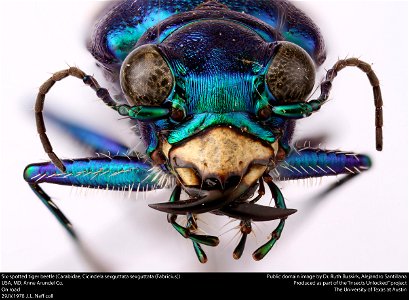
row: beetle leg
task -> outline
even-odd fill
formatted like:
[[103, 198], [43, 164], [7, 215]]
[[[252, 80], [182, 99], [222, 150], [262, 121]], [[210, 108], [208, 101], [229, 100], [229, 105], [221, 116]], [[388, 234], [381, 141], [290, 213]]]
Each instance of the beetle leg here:
[[64, 131], [64, 133], [67, 133], [71, 136], [77, 141], [88, 148], [95, 153], [103, 153], [117, 155], [124, 155], [129, 153], [129, 148], [117, 141], [104, 135], [79, 125], [75, 123], [62, 118], [51, 113], [48, 112], [43, 114], [47, 121], [51, 121]]
[[252, 229], [251, 222], [250, 220], [244, 220], [240, 222], [240, 230], [242, 234], [239, 244], [236, 247], [233, 252], [233, 258], [237, 260], [241, 257], [244, 250], [247, 237], [247, 235], [251, 233]]
[[63, 162], [66, 168], [66, 172], [61, 172], [52, 162], [33, 164], [27, 166], [24, 172], [24, 178], [28, 183], [30, 187], [68, 232], [72, 237], [76, 239], [76, 235], [70, 222], [58, 208], [52, 200], [39, 185], [42, 183], [50, 183], [73, 186], [93, 188], [98, 188], [110, 190], [119, 190], [138, 191], [143, 189], [148, 190], [165, 187], [170, 184], [169, 179], [162, 177], [167, 176], [164, 172], [161, 177], [161, 169], [157, 168], [152, 168], [151, 164], [135, 157], [126, 157], [118, 156], [110, 157], [77, 159], [73, 160], [64, 160]]
[[317, 199], [322, 198], [336, 189], [341, 186], [348, 182], [357, 176], [359, 175], [357, 174], [351, 174], [344, 176], [344, 177], [331, 185], [315, 197]]
[[259, 185], [258, 196], [252, 200], [248, 202], [240, 203], [235, 203], [226, 206], [219, 210], [223, 214], [233, 218], [240, 219], [240, 230], [242, 234], [240, 241], [233, 252], [233, 259], [239, 259], [242, 255], [244, 249], [247, 237], [247, 235], [251, 233], [252, 229], [251, 225], [251, 221], [268, 221], [278, 219], [283, 219], [297, 211], [294, 209], [279, 208], [254, 204], [264, 195], [265, 195], [265, 191], [263, 179], [260, 179]]
[[371, 161], [369, 157], [365, 155], [338, 151], [333, 151], [317, 149], [306, 147], [307, 148], [296, 149], [287, 157], [285, 161], [278, 165], [274, 171], [275, 175], [274, 180], [290, 180], [311, 178], [315, 177], [332, 176], [343, 174], [351, 175], [360, 173], [371, 168]]
[[[282, 218], [279, 223], [275, 230], [271, 233], [271, 237], [268, 242], [263, 245], [256, 250], [253, 254], [253, 258], [257, 261], [263, 259], [265, 255], [269, 252], [276, 242], [280, 237], [284, 227], [285, 223], [285, 218]], [[286, 209], [286, 204], [285, 206], [284, 198], [279, 188], [274, 184], [273, 179], [270, 175], [266, 174], [263, 177], [264, 181], [266, 182], [270, 189], [275, 202], [276, 207]]]
[[262, 179], [261, 177], [259, 180], [259, 185], [258, 194], [255, 198], [248, 202], [253, 204], [255, 203], [262, 198], [265, 194], [265, 190], [264, 183]]
[[[187, 227], [184, 227], [177, 223], [177, 214], [167, 214], [168, 221], [184, 238], [188, 238], [192, 240], [193, 246], [196, 254], [198, 258], [201, 263], [207, 263], [207, 257], [204, 251], [201, 247], [200, 244], [211, 246], [216, 246], [219, 244], [219, 240], [217, 237], [205, 235], [198, 235], [191, 233], [197, 229], [196, 219], [194, 214], [188, 213], [187, 216]], [[181, 192], [181, 186], [177, 185], [173, 191], [169, 201], [174, 202], [179, 201]]]
[[109, 156], [95, 158], [87, 158], [62, 161], [66, 167], [66, 172], [61, 172], [52, 162], [32, 164], [27, 166], [24, 171], [24, 179], [31, 184], [49, 183], [81, 187], [97, 188], [111, 190], [119, 190], [123, 189], [133, 191], [137, 191], [141, 189], [150, 190], [167, 187], [171, 185], [170, 180], [166, 180], [163, 176], [170, 176], [163, 171], [160, 167], [154, 167], [148, 162], [136, 157], [118, 156], [109, 157]]
[[67, 231], [73, 238], [74, 240], [78, 239], [77, 235], [75, 232], [71, 223], [52, 200], [47, 193], [45, 193], [43, 189], [37, 184], [31, 184], [30, 182], [29, 186], [33, 191], [45, 205], [57, 219], [60, 223]]

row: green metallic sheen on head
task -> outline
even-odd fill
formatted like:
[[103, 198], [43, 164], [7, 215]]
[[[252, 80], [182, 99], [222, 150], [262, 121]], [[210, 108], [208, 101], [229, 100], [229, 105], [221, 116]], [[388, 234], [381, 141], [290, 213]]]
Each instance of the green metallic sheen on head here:
[[160, 119], [162, 119], [168, 116], [170, 112], [169, 109], [161, 107], [139, 106], [135, 106], [131, 107], [127, 105], [122, 105], [118, 107], [118, 112], [123, 116], [128, 116], [133, 119], [135, 119], [141, 121], [154, 121]]
[[162, 52], [171, 67], [177, 86], [170, 98], [177, 97], [185, 100], [188, 114], [239, 112], [245, 112], [254, 113], [255, 107], [258, 100], [257, 93], [258, 84], [265, 83], [260, 79], [264, 74], [272, 53], [272, 44], [265, 41], [259, 34], [243, 25], [227, 20], [198, 20], [179, 29], [157, 46]]
[[[130, 109], [128, 115], [140, 121], [151, 121], [150, 125], [144, 127], [143, 133], [149, 156], [160, 147], [160, 140], [165, 139], [168, 144], [173, 145], [186, 141], [201, 131], [212, 127], [223, 126], [231, 126], [246, 134], [271, 144], [280, 139], [280, 144], [288, 146], [293, 130], [287, 131], [286, 119], [302, 117], [311, 113], [312, 107], [295, 104], [297, 100], [301, 101], [312, 85], [313, 77], [300, 75], [291, 78], [290, 95], [286, 91], [286, 87], [275, 86], [271, 79], [287, 82], [286, 72], [281, 79], [280, 67], [305, 70], [311, 73], [314, 67], [306, 52], [299, 47], [281, 41], [282, 35], [262, 34], [264, 29], [249, 25], [252, 21], [241, 19], [242, 15], [230, 15], [227, 8], [224, 16], [195, 18], [187, 13], [188, 22], [170, 18], [157, 27], [157, 32], [147, 32], [125, 60], [121, 70], [121, 83], [128, 100], [132, 105], [158, 106], [170, 111], [162, 111], [134, 108]], [[271, 109], [272, 117], [264, 117], [259, 112]], [[160, 38], [166, 30], [167, 26], [173, 30], [168, 36]], [[292, 106], [285, 106], [287, 98], [291, 98]], [[291, 57], [297, 58], [294, 65], [291, 64]], [[300, 95], [300, 99], [295, 99], [294, 95]], [[163, 88], [162, 82], [166, 83]]]
[[249, 115], [245, 113], [226, 113], [222, 114], [218, 113], [203, 113], [194, 115], [190, 120], [180, 125], [168, 135], [168, 140], [169, 144], [175, 144], [184, 140], [199, 132], [211, 127], [222, 125], [232, 126], [244, 132], [255, 136], [269, 143], [275, 143], [276, 137], [273, 133], [257, 123], [253, 121]]

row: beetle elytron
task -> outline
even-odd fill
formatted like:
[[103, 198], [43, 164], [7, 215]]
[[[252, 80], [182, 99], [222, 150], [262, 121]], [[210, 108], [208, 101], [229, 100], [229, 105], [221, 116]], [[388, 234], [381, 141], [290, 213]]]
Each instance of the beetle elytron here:
[[[191, 240], [199, 261], [204, 263], [208, 258], [200, 245], [217, 246], [219, 241], [218, 237], [198, 234], [197, 215], [208, 212], [240, 220], [241, 239], [233, 253], [235, 259], [241, 258], [247, 237], [252, 230], [252, 222], [280, 219], [268, 241], [253, 253], [254, 260], [260, 260], [267, 254], [281, 235], [286, 218], [297, 210], [286, 208], [284, 198], [274, 181], [359, 173], [370, 168], [370, 158], [364, 155], [306, 147], [300, 149], [292, 144], [292, 137], [297, 119], [307, 117], [319, 110], [328, 98], [332, 83], [338, 72], [347, 66], [357, 67], [366, 73], [373, 88], [376, 112], [376, 149], [382, 151], [382, 98], [378, 80], [370, 65], [355, 58], [340, 60], [329, 70], [321, 84], [321, 94], [317, 99], [307, 100], [315, 82], [315, 69], [325, 61], [325, 49], [323, 39], [316, 25], [303, 13], [286, 1], [258, 0], [222, 0], [217, 1], [187, 0], [136, 0], [121, 2], [110, 8], [96, 24], [88, 44], [88, 48], [104, 72], [121, 92], [113, 99], [107, 90], [100, 87], [95, 78], [74, 67], [56, 73], [40, 87], [35, 107], [36, 122], [41, 141], [52, 162], [32, 164], [25, 168], [24, 177], [32, 189], [72, 236], [77, 238], [71, 224], [38, 184], [48, 183], [114, 190], [143, 191], [161, 188], [174, 188], [169, 202], [149, 205], [155, 209], [167, 213], [169, 223], [184, 237]], [[55, 153], [47, 136], [42, 113], [46, 94], [56, 82], [69, 76], [77, 77], [93, 89], [101, 100], [120, 115], [129, 118], [146, 145], [146, 158], [110, 139], [70, 123], [55, 119], [77, 138], [101, 153], [119, 153], [115, 156], [104, 156], [61, 161]], [[264, 206], [256, 203], [265, 193], [264, 183], [270, 188], [276, 207]], [[187, 226], [180, 225], [180, 215], [187, 217]], [[188, 200], [180, 200], [182, 189], [188, 196]]]

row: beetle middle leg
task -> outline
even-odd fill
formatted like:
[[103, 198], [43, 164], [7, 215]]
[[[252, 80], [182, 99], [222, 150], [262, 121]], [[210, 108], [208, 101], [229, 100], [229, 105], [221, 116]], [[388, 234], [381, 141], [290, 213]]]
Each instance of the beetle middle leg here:
[[[205, 253], [200, 244], [203, 244], [209, 246], [216, 246], [219, 244], [219, 240], [216, 236], [203, 235], [199, 235], [192, 233], [197, 230], [196, 216], [191, 213], [187, 213], [187, 225], [188, 226], [184, 227], [177, 223], [177, 214], [167, 214], [168, 221], [184, 238], [188, 238], [192, 241], [195, 252], [198, 258], [201, 263], [207, 263], [207, 257]], [[180, 200], [181, 190], [181, 186], [177, 185], [174, 189], [170, 198], [169, 202], [175, 202]]]

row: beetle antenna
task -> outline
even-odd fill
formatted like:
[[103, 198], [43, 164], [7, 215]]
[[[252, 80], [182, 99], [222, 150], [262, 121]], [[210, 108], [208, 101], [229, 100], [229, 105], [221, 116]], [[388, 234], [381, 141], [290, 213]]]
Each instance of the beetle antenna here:
[[371, 66], [367, 63], [362, 61], [357, 58], [346, 59], [338, 60], [334, 66], [327, 71], [325, 79], [321, 84], [321, 93], [318, 98], [307, 102], [302, 102], [282, 105], [272, 106], [271, 109], [272, 113], [276, 115], [295, 119], [304, 118], [309, 116], [320, 109], [322, 105], [328, 101], [329, 96], [332, 86], [332, 82], [337, 75], [339, 71], [348, 66], [356, 67], [365, 72], [373, 89], [375, 109], [376, 144], [376, 148], [378, 151], [382, 151], [383, 145], [383, 135], [382, 131], [383, 123], [383, 114], [382, 109], [383, 103], [379, 81]]
[[308, 97], [306, 101], [307, 101], [311, 100], [312, 97], [316, 92], [319, 88], [319, 85], [317, 85], [314, 89], [310, 96]]
[[383, 121], [383, 114], [382, 109], [383, 103], [381, 91], [378, 78], [375, 73], [372, 69], [371, 65], [357, 58], [350, 58], [338, 60], [332, 68], [327, 71], [325, 79], [321, 84], [321, 93], [317, 100], [323, 105], [327, 100], [332, 87], [332, 82], [339, 72], [346, 67], [356, 67], [363, 71], [366, 74], [373, 89], [374, 100], [375, 108], [375, 116], [376, 138], [376, 150], [381, 151], [383, 147], [383, 135], [382, 131]]
[[111, 97], [107, 89], [101, 87], [93, 76], [87, 75], [81, 70], [75, 67], [70, 67], [70, 68], [55, 73], [46, 81], [40, 86], [35, 105], [35, 114], [37, 130], [42, 144], [45, 151], [48, 155], [54, 165], [64, 173], [66, 169], [60, 158], [54, 153], [53, 148], [46, 133], [46, 129], [43, 116], [44, 103], [46, 95], [54, 85], [56, 82], [71, 76], [83, 80], [84, 83], [89, 86], [95, 91], [97, 96], [107, 105], [117, 111], [117, 104]]

